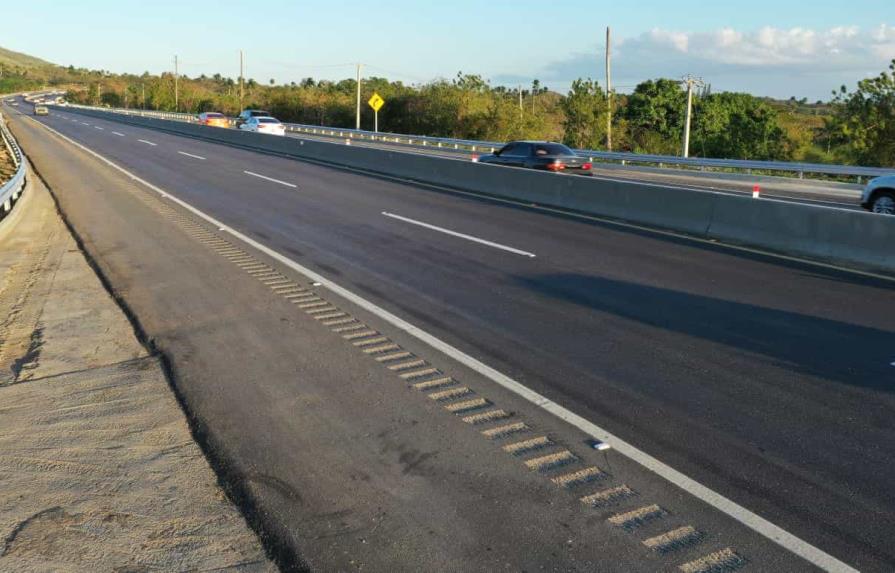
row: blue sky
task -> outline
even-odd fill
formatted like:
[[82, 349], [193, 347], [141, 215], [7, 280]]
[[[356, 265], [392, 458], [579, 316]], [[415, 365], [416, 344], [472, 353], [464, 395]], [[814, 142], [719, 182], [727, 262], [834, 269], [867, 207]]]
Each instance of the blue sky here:
[[703, 77], [717, 90], [730, 89], [780, 97], [827, 98], [833, 88], [882, 71], [895, 55], [895, 0], [814, 1], [766, 0], [698, 2], [694, 0], [619, 2], [517, 0], [413, 2], [406, 0], [354, 1], [350, 0], [239, 2], [227, 0], [161, 1], [146, 3], [101, 0], [51, 1], [16, 12], [14, 26], [5, 26], [0, 45], [60, 64], [140, 73], [146, 70], [155, 73], [172, 68], [173, 54], [180, 55], [182, 73], [238, 75], [238, 49], [246, 50], [247, 76], [263, 81], [293, 82], [307, 76], [335, 79], [353, 76], [353, 67], [344, 64], [359, 61], [369, 65], [366, 73], [418, 83], [463, 72], [480, 74], [498, 84], [529, 84], [534, 77], [557, 91], [565, 91], [572, 80], [585, 75], [604, 79], [598, 52], [602, 52], [606, 25], [613, 26], [614, 82], [622, 91], [649, 77], [678, 77], [689, 72]]

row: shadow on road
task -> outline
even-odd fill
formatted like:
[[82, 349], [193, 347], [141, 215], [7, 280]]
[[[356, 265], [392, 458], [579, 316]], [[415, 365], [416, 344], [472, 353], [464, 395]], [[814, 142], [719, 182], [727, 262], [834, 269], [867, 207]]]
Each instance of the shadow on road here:
[[554, 299], [621, 317], [660, 329], [702, 339], [754, 354], [766, 356], [779, 366], [796, 372], [876, 391], [895, 392], [895, 369], [890, 365], [895, 358], [895, 332], [866, 327], [833, 320], [601, 277], [569, 273], [516, 277], [521, 285]]

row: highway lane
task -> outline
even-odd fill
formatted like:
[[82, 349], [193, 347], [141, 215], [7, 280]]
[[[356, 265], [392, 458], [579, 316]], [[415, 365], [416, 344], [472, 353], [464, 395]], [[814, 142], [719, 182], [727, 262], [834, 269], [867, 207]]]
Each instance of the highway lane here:
[[[882, 571], [894, 561], [885, 540], [893, 533], [893, 500], [887, 477], [893, 468], [892, 396], [893, 300], [891, 283], [678, 240], [451, 195], [423, 192], [413, 187], [94, 119], [51, 117], [45, 121], [262, 241], [358, 288], [382, 305], [422, 325], [586, 417], [595, 419], [658, 457], [851, 562]], [[528, 258], [384, 216], [385, 212], [532, 253]], [[278, 181], [250, 181], [246, 169]], [[126, 136], [109, 135], [112, 128]]]
[[[759, 186], [763, 197], [794, 202], [854, 210], [863, 210], [859, 203], [863, 186], [858, 184], [818, 180], [802, 180], [780, 176], [747, 175], [640, 166], [624, 166], [614, 163], [603, 163], [595, 161], [593, 171], [594, 176], [605, 178], [657, 183], [690, 189], [751, 196], [755, 185]], [[350, 144], [355, 146], [397, 150], [407, 153], [473, 160], [473, 153], [469, 151], [407, 144], [390, 141], [375, 141], [352, 139]], [[348, 138], [338, 135], [337, 127], [331, 136], [323, 130], [316, 134], [287, 132], [286, 136], [329, 142], [347, 142]], [[482, 155], [486, 150], [474, 155]]]
[[[760, 192], [764, 197], [795, 202], [855, 210], [860, 210], [861, 185], [817, 180], [801, 180], [793, 178], [767, 176], [700, 172], [669, 168], [627, 166], [596, 161], [593, 168], [594, 175], [599, 177], [656, 183], [695, 189], [752, 196], [754, 185], [760, 186]], [[397, 150], [413, 153], [453, 158], [472, 159], [472, 152], [447, 150], [433, 147], [422, 147], [386, 141], [376, 142], [353, 140], [351, 145]], [[288, 136], [325, 141], [345, 141], [344, 137], [315, 134], [286, 134]]]

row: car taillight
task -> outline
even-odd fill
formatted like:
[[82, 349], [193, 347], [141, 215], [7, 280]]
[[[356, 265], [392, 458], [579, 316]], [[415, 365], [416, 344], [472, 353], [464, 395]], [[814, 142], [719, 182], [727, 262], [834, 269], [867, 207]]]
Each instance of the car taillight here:
[[590, 163], [584, 163], [581, 167], [582, 170], [591, 170], [592, 166], [592, 164]]
[[555, 160], [555, 161], [547, 165], [547, 169], [551, 171], [557, 172], [565, 169], [565, 164], [558, 160]]

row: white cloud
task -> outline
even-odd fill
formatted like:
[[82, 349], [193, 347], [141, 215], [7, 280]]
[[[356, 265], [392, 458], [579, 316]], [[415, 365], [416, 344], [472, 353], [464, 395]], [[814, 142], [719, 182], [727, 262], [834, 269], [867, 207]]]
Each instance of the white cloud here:
[[[823, 30], [798, 27], [786, 29], [768, 26], [750, 32], [728, 27], [712, 31], [686, 32], [656, 28], [637, 36], [618, 40], [614, 46], [614, 78], [617, 85], [632, 85], [649, 78], [681, 76], [688, 73], [700, 75], [713, 84], [713, 88], [748, 91], [756, 94], [783, 97], [791, 95], [827, 99], [832, 90], [843, 84], [852, 86], [870, 70], [884, 71], [895, 56], [895, 26], [884, 24], [871, 29], [863, 29], [856, 26], [839, 26]], [[554, 63], [537, 75], [541, 80], [559, 87], [578, 77], [603, 76], [594, 68], [594, 54], [579, 54]], [[500, 82], [511, 77], [495, 78]]]

